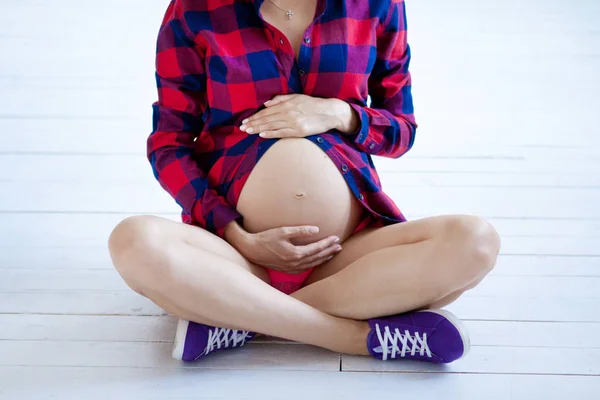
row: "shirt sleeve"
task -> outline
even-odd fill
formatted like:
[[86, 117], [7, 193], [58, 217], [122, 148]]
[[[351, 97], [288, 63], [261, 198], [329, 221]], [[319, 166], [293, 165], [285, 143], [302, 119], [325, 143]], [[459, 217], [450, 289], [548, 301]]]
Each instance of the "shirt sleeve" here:
[[409, 72], [409, 65], [411, 56], [407, 38], [406, 12], [404, 0], [391, 0], [391, 5], [384, 22], [377, 28], [377, 45], [375, 62], [368, 81], [369, 93], [371, 100], [370, 107], [354, 104], [350, 104], [359, 117], [359, 126], [356, 131], [348, 134], [360, 151], [374, 155], [392, 158], [398, 158], [407, 152], [413, 145], [417, 126], [414, 116], [411, 88], [411, 76]]
[[159, 31], [157, 42], [156, 73], [158, 100], [153, 105], [153, 130], [147, 140], [147, 155], [156, 178], [160, 184], [179, 204], [193, 225], [197, 225], [223, 238], [226, 225], [232, 221], [243, 217], [210, 184], [207, 175], [207, 171], [203, 171], [195, 160], [193, 147], [204, 123], [203, 115], [207, 106], [206, 85], [206, 76], [204, 64], [204, 47], [193, 39], [191, 33], [185, 24], [178, 0], [172, 0], [167, 10]]

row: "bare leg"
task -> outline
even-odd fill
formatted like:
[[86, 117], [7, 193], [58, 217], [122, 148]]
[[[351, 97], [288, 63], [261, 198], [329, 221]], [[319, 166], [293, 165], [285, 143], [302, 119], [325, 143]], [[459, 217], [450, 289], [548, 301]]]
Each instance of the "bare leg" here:
[[444, 304], [452, 301], [471, 285], [477, 284], [494, 265], [499, 245], [497, 233], [484, 220], [464, 216], [431, 218], [361, 232], [344, 243], [344, 249], [334, 259], [318, 268], [310, 279], [312, 283], [289, 297], [267, 285], [266, 271], [262, 267], [251, 264], [228, 243], [201, 229], [157, 217], [144, 216], [125, 219], [111, 234], [109, 245], [113, 262], [130, 287], [149, 298], [166, 310], [182, 318], [221, 327], [249, 330], [315, 345], [349, 354], [368, 354], [365, 343], [368, 326], [359, 320]]
[[152, 216], [140, 216], [126, 219], [117, 226], [109, 238], [109, 248], [113, 262], [121, 275], [132, 289], [149, 298], [167, 311], [185, 319], [221, 327], [253, 331], [314, 345], [349, 354], [369, 354], [366, 345], [366, 339], [369, 329], [366, 322], [343, 319], [329, 315], [278, 291], [266, 283], [266, 271], [261, 267], [249, 263], [228, 243], [206, 231], [199, 228]]
[[342, 244], [343, 250], [330, 261], [317, 268], [309, 278], [308, 285], [291, 295], [303, 302], [332, 315], [360, 320], [386, 315], [390, 315], [418, 309], [444, 306], [455, 300], [466, 290], [476, 285], [495, 266], [500, 244], [498, 234], [488, 223], [480, 218], [469, 216], [442, 216], [422, 219], [359, 232]]

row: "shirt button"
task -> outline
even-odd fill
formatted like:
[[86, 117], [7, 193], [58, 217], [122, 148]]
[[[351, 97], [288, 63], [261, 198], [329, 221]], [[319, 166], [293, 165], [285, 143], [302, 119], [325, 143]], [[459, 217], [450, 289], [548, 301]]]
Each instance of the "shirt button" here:
[[348, 167], [345, 163], [342, 167], [343, 172], [344, 171], [347, 171], [348, 169]]
[[304, 43], [310, 43], [310, 41], [311, 41], [309, 37], [305, 37], [304, 41], [306, 42]]
[[369, 149], [373, 149], [375, 146], [375, 144], [370, 144]]
[[316, 139], [318, 143], [321, 143], [325, 140], [321, 137], [317, 137], [317, 139]]
[[364, 199], [364, 197], [362, 193], [360, 194], [359, 195], [359, 199], [362, 200]]
[[300, 71], [299, 69], [299, 74], [302, 75], [306, 74], [305, 73], [305, 71], [301, 69]]
[[280, 44], [283, 45], [284, 44], [284, 40], [282, 39], [280, 39]]

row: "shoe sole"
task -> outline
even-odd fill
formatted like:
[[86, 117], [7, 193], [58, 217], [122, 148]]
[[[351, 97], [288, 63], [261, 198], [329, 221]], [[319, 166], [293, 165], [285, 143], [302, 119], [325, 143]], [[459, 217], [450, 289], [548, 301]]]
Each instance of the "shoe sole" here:
[[445, 310], [439, 309], [430, 309], [421, 311], [422, 312], [431, 312], [442, 316], [448, 320], [458, 331], [460, 336], [463, 343], [464, 348], [463, 353], [457, 360], [462, 358], [469, 353], [471, 347], [470, 338], [467, 331], [466, 327], [462, 321], [450, 312]]
[[177, 360], [181, 361], [183, 358], [183, 354], [185, 345], [185, 341], [189, 324], [189, 321], [183, 319], [179, 319], [176, 331], [172, 353], [172, 357]]

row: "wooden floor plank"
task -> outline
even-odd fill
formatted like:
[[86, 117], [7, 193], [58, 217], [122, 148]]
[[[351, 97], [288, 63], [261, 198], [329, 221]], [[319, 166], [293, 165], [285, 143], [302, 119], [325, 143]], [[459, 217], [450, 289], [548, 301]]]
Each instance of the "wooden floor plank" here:
[[234, 369], [261, 370], [327, 371], [339, 371], [339, 354], [315, 347], [299, 344], [272, 344], [252, 343], [230, 351], [223, 351], [219, 356], [207, 358], [201, 363], [182, 363], [171, 358], [172, 343], [126, 342], [80, 342], [0, 341], [0, 365], [7, 366], [61, 366], [76, 367], [83, 366], [106, 367], [118, 367], [187, 368], [213, 369], [228, 370]]
[[125, 393], [130, 397], [152, 400], [162, 400], [166, 398], [189, 399], [228, 399], [303, 400], [308, 398], [323, 399], [352, 399], [358, 396], [387, 397], [391, 393], [398, 393], [411, 398], [436, 398], [442, 393], [445, 400], [481, 399], [492, 400], [529, 400], [533, 399], [560, 400], [567, 398], [575, 398], [579, 400], [596, 400], [600, 385], [600, 379], [596, 377], [580, 376], [453, 374], [344, 373], [324, 371], [227, 371], [187, 369], [58, 367], [0, 367], [0, 396], [27, 400], [53, 397], [66, 400], [86, 398], [91, 400], [118, 399]]
[[30, 292], [17, 293], [13, 292], [0, 292], [0, 314], [6, 313], [13, 314], [33, 313], [40, 314], [67, 314], [112, 315], [165, 315], [166, 312], [147, 299], [142, 297], [133, 291], [84, 293], [80, 292]]
[[[516, 111], [512, 116], [519, 119], [519, 126], [512, 125], [513, 141], [499, 140], [509, 121], [498, 120], [495, 112], [488, 111], [470, 115], [458, 133], [460, 137], [453, 141], [439, 133], [437, 128], [443, 121], [429, 123], [420, 127], [415, 147], [399, 160], [375, 157], [375, 163], [380, 171], [395, 170], [397, 165], [412, 165], [418, 170], [445, 172], [450, 171], [473, 172], [468, 166], [479, 160], [478, 168], [493, 172], [517, 172], [523, 168], [530, 171], [562, 173], [575, 171], [586, 172], [585, 164], [569, 156], [574, 153], [589, 154], [590, 145], [596, 143], [600, 138], [590, 137], [590, 127], [594, 124], [593, 113], [579, 110], [572, 111], [572, 118], [549, 115], [543, 110]], [[3, 154], [28, 154], [32, 152], [42, 154], [88, 154], [93, 155], [126, 154], [144, 157], [145, 141], [151, 130], [151, 117], [147, 99], [138, 102], [146, 107], [135, 114], [107, 119], [100, 115], [77, 116], [66, 113], [51, 115], [41, 109], [35, 115], [12, 115], [0, 114], [1, 137], [5, 142], [0, 149]], [[529, 161], [526, 156], [531, 153], [531, 149], [541, 146], [546, 150], [554, 149], [555, 154]], [[455, 120], [456, 115], [447, 110], [435, 110], [435, 118]], [[573, 134], [568, 144], [562, 143], [558, 134], [571, 127]], [[548, 161], [563, 156], [574, 162], [554, 164]], [[550, 134], [542, 136], [531, 134], [535, 131], [544, 130]], [[81, 132], [86, 132], [86, 141], [80, 140]], [[475, 135], [483, 130], [491, 135]], [[81, 80], [94, 79], [86, 74]], [[72, 76], [64, 76], [64, 80], [72, 79]], [[543, 62], [561, 62], [557, 59]], [[469, 146], [460, 145], [469, 140]], [[490, 126], [490, 120], [498, 123]], [[107, 79], [104, 74], [99, 79]], [[521, 146], [527, 146], [526, 152]]]
[[[116, 315], [166, 315], [164, 311], [150, 301], [131, 291], [107, 292], [50, 292], [44, 291], [0, 292], [0, 313], [19, 314], [31, 314]], [[597, 298], [548, 298], [469, 296], [464, 295], [447, 308], [463, 319], [478, 320], [526, 321], [583, 322], [600, 322]]]
[[[31, 263], [43, 262], [47, 268], [93, 268], [101, 262], [106, 263], [103, 268], [108, 268], [112, 265], [106, 256], [108, 251], [106, 244], [113, 226], [110, 226], [101, 239], [96, 241], [104, 244], [96, 245], [82, 244], [76, 247], [70, 245], [44, 246], [46, 240], [35, 241], [29, 246], [0, 246], [6, 253], [0, 257], [2, 264], [0, 268], [22, 268], [26, 269], [34, 267]], [[587, 261], [600, 257], [600, 250], [596, 247], [597, 239], [593, 238], [547, 238], [541, 237], [537, 239], [528, 237], [523, 238], [503, 237], [500, 255], [546, 256], [555, 256], [557, 260], [561, 255], [564, 265], [580, 265], [578, 259], [582, 258]], [[49, 258], [40, 260], [41, 255], [28, 254], [33, 248]], [[83, 263], [76, 266], [64, 264], [77, 261]], [[86, 240], [84, 232], [79, 240]], [[591, 262], [590, 264], [598, 265], [598, 262]], [[72, 253], [68, 250], [72, 249]]]
[[[532, 150], [523, 151], [523, 160], [515, 160], [511, 158], [495, 160], [499, 168], [506, 171], [488, 171], [490, 164], [490, 158], [476, 149], [468, 156], [449, 160], [435, 155], [417, 151], [406, 158], [390, 160], [375, 157], [374, 161], [378, 169], [380, 178], [384, 186], [419, 187], [437, 186], [446, 187], [553, 187], [596, 188], [600, 187], [600, 159], [586, 149], [571, 150], [566, 154], [561, 154], [562, 158], [572, 166], [576, 165], [586, 169], [586, 173], [577, 170], [547, 171], [556, 166], [550, 160], [556, 154], [548, 149], [544, 150], [540, 163], [530, 154]], [[95, 182], [131, 182], [156, 184], [144, 149], [146, 137], [139, 136], [136, 142], [139, 146], [135, 151], [135, 155], [104, 154], [90, 155], [60, 154], [50, 155], [14, 153], [0, 154], [0, 181], [25, 182], [72, 182], [76, 183]], [[519, 170], [511, 170], [517, 162]], [[460, 170], [461, 160], [465, 170]], [[44, 165], [43, 169], [38, 167]]]
[[[487, 277], [475, 288], [465, 293], [466, 297], [524, 298], [569, 299], [595, 299], [600, 306], [600, 277], [589, 276], [585, 277], [526, 276], [492, 275]], [[73, 270], [59, 269], [49, 270], [15, 269], [5, 270], [0, 285], [0, 291], [17, 293], [30, 291], [41, 292], [113, 292], [130, 291], [117, 271], [113, 268], [104, 270]]]
[[504, 297], [474, 296], [463, 296], [446, 308], [461, 318], [479, 320], [530, 321], [598, 322], [600, 322], [598, 311], [598, 298], [558, 298]]
[[[414, 187], [409, 190], [391, 187], [385, 191], [407, 215], [437, 215], [462, 213], [494, 218], [600, 218], [600, 209], [591, 205], [600, 203], [600, 189], [556, 188], [496, 187], [492, 188], [470, 187], [466, 188], [452, 187]], [[99, 212], [138, 213], [168, 213], [180, 211], [173, 199], [159, 186], [139, 183], [66, 183], [60, 182], [48, 183], [4, 182], [3, 187], [4, 196], [0, 198], [0, 212], [65, 212], [92, 213]], [[45, 202], [39, 202], [37, 198], [44, 198]], [[114, 192], [114, 197], [105, 195]], [[37, 193], [34, 198], [29, 193]], [[439, 202], [440, 197], [446, 201]]]
[[371, 357], [353, 356], [342, 356], [342, 371], [405, 372], [442, 372], [465, 373], [500, 373], [584, 375], [600, 376], [600, 349], [551, 349], [540, 347], [502, 347], [472, 346], [468, 356], [449, 365], [439, 365], [422, 362], [381, 362]]
[[[5, 118], [0, 120], [0, 137], [3, 141], [0, 151], [0, 159], [6, 160], [5, 156], [16, 155], [20, 156], [32, 153], [62, 155], [75, 153], [88, 155], [97, 154], [111, 155], [113, 158], [121, 153], [127, 153], [143, 159], [146, 151], [144, 144], [152, 128], [145, 125], [146, 120], [143, 116], [129, 119], [114, 119], [98, 118], [94, 119], [34, 118]], [[81, 141], [83, 131], [86, 139]], [[93, 157], [88, 159], [94, 165]], [[119, 142], [119, 147], [113, 144]], [[71, 170], [70, 174], [76, 173]]]
[[[178, 368], [280, 370], [324, 370], [339, 371], [339, 354], [309, 346], [297, 344], [267, 344], [255, 343], [206, 359], [204, 363], [184, 364], [171, 359], [172, 344], [168, 343], [134, 342], [104, 342], [0, 341], [0, 351], [3, 355], [0, 365], [9, 366], [29, 365], [34, 366], [80, 366]], [[450, 372], [471, 373], [500, 373], [586, 375], [600, 375], [600, 349], [523, 347], [472, 346], [469, 356], [448, 366], [442, 366], [429, 363], [416, 362], [384, 363], [367, 356], [342, 356], [342, 371]]]
[[[0, 270], [6, 269], [31, 270], [41, 269], [46, 271], [55, 269], [78, 270], [109, 270], [114, 269], [106, 246], [48, 247], [0, 247]], [[556, 256], [534, 255], [511, 255], [501, 254], [495, 268], [491, 271], [491, 276], [536, 276], [575, 277], [600, 276], [600, 257], [588, 256]]]
[[[103, 316], [15, 314], [11, 315], [0, 315], [0, 340], [62, 341], [67, 342], [75, 341], [92, 342], [161, 342], [172, 343], [178, 318], [171, 316]], [[513, 321], [477, 321], [465, 320], [464, 322], [471, 339], [471, 344], [477, 346], [577, 348], [600, 349], [600, 323], [517, 322]]]
[[[0, 247], [22, 248], [25, 242], [28, 246], [47, 247], [105, 246], [110, 232], [122, 220], [137, 213], [80, 214], [72, 213], [0, 213], [0, 224], [6, 232], [11, 232], [4, 239]], [[567, 254], [577, 254], [576, 249], [583, 249], [589, 253], [595, 253], [597, 246], [590, 247], [600, 236], [600, 219], [569, 219], [559, 220], [548, 218], [537, 219], [499, 218], [489, 218], [489, 222], [496, 228], [504, 241], [501, 252], [515, 252], [517, 248], [534, 254], [536, 249], [541, 249], [545, 252], [561, 252]], [[160, 217], [181, 222], [180, 212], [176, 209], [171, 213], [155, 214]], [[417, 216], [408, 220], [424, 219], [427, 216]]]

